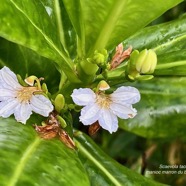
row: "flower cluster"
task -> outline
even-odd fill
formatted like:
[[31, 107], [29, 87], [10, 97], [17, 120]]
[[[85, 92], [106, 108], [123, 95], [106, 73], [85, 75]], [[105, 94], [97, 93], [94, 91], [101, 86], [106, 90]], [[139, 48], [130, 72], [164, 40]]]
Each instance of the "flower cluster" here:
[[[83, 107], [81, 110], [80, 121], [85, 125], [91, 125], [96, 122], [103, 128], [111, 133], [117, 131], [118, 127], [118, 117], [124, 119], [133, 118], [137, 113], [136, 109], [131, 106], [136, 103], [140, 100], [140, 93], [136, 88], [128, 86], [122, 86], [116, 89], [113, 93], [109, 94], [105, 91], [111, 87], [104, 81], [101, 81], [98, 85], [97, 89], [95, 92], [89, 88], [84, 88], [74, 89], [71, 96], [75, 104]], [[6, 118], [13, 114], [14, 114], [15, 118], [17, 121], [25, 124], [28, 119], [33, 112], [37, 113], [43, 116], [48, 117], [50, 113], [54, 110], [58, 113], [56, 116], [59, 120], [59, 123], [62, 119], [59, 115], [62, 108], [64, 108], [65, 101], [63, 95], [58, 95], [54, 102], [55, 108], [51, 102], [44, 94], [39, 81], [36, 76], [31, 76], [26, 79], [27, 87], [20, 84], [15, 74], [7, 67], [3, 67], [0, 71], [0, 116]], [[35, 86], [34, 81], [37, 80], [37, 85]], [[64, 121], [60, 122], [64, 124]]]

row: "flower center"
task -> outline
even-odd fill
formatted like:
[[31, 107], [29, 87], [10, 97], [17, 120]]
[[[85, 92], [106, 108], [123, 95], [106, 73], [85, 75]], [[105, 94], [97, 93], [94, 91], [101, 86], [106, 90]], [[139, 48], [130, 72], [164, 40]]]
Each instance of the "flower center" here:
[[103, 93], [100, 93], [96, 95], [96, 103], [102, 108], [107, 108], [108, 109], [109, 108], [112, 101], [109, 95], [107, 95]]
[[22, 89], [18, 90], [16, 96], [20, 102], [29, 102], [29, 101], [31, 98], [34, 92], [38, 91], [37, 87], [22, 87]]

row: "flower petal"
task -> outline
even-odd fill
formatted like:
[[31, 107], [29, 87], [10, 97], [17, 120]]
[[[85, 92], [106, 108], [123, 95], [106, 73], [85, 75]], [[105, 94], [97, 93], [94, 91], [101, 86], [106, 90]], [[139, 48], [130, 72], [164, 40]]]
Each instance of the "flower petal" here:
[[24, 124], [26, 124], [26, 122], [30, 117], [30, 116], [32, 113], [31, 107], [29, 103], [23, 103], [19, 104], [16, 108], [14, 113], [15, 119], [19, 122], [20, 122]]
[[10, 90], [3, 88], [1, 89], [0, 87], [0, 101], [6, 100], [10, 98], [15, 98], [16, 96], [16, 91]]
[[132, 108], [132, 105], [126, 105], [114, 103], [113, 102], [110, 106], [110, 108], [114, 114], [118, 116], [119, 118], [126, 119], [134, 117], [137, 113], [136, 109]]
[[41, 95], [36, 95], [32, 96], [32, 97], [30, 101], [31, 107], [33, 111], [43, 116], [47, 117], [52, 110], [54, 109], [52, 104], [49, 99], [48, 100], [45, 96]]
[[80, 121], [85, 125], [90, 125], [97, 121], [99, 117], [100, 109], [100, 107], [96, 104], [90, 104], [92, 105], [88, 105], [83, 108], [82, 108], [81, 112]]
[[127, 86], [125, 87], [123, 86], [119, 88], [110, 95], [113, 102], [118, 103], [132, 104], [137, 103], [140, 99], [140, 94], [138, 90], [139, 89], [137, 89], [133, 87]]
[[102, 109], [101, 112], [100, 116], [98, 120], [99, 123], [102, 128], [104, 128], [104, 129], [109, 131], [110, 133], [115, 132], [117, 131], [118, 127], [118, 121], [117, 116], [113, 114], [110, 110], [106, 109]]
[[76, 104], [81, 106], [85, 106], [87, 105], [95, 102], [96, 96], [95, 94], [91, 89], [87, 88], [81, 88], [79, 89], [74, 89], [74, 90], [71, 96], [75, 104], [76, 102]]
[[1, 89], [3, 87], [9, 89], [15, 89], [13, 90], [20, 89], [22, 87], [18, 82], [16, 75], [7, 67], [6, 66], [4, 67], [0, 70], [0, 85]]
[[20, 103], [15, 99], [7, 99], [7, 100], [0, 102], [0, 116], [6, 118], [13, 114], [15, 110], [16, 106]]

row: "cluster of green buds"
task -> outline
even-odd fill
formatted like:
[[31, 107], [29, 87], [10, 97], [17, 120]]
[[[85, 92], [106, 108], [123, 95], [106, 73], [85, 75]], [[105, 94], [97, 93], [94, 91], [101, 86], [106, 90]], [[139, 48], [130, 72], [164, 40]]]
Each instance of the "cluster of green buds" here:
[[92, 81], [94, 79], [99, 68], [100, 66], [103, 70], [107, 68], [107, 63], [108, 55], [107, 50], [104, 49], [100, 51], [96, 50], [91, 58], [82, 59], [78, 61], [76, 69], [80, 79], [85, 83], [87, 82], [87, 83]]
[[87, 60], [91, 63], [94, 64], [96, 64], [100, 67], [104, 67], [106, 64], [108, 57], [108, 53], [106, 49], [104, 49], [100, 51], [96, 50], [94, 53], [92, 58], [88, 58]]
[[76, 68], [78, 76], [79, 76], [80, 80], [81, 80], [85, 83], [87, 83], [91, 81], [95, 78], [95, 75], [99, 68], [97, 64], [94, 64], [90, 62], [86, 59], [80, 59], [82, 60], [78, 61]]
[[144, 49], [143, 51], [139, 52], [138, 50], [134, 50], [131, 54], [130, 59], [128, 63], [127, 70], [127, 75], [129, 79], [134, 80], [148, 80], [153, 78], [152, 72], [153, 73], [156, 67], [157, 63], [157, 56], [155, 52], [151, 49], [150, 50]]

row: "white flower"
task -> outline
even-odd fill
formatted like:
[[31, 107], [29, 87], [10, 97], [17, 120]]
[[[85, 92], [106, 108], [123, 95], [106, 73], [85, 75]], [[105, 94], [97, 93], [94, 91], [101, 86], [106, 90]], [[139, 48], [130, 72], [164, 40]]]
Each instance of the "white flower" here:
[[26, 122], [29, 118], [32, 113], [32, 111], [41, 115], [47, 117], [52, 110], [53, 110], [53, 106], [49, 100], [44, 96], [39, 94], [33, 95], [35, 94], [33, 93], [38, 91], [37, 87], [33, 87], [29, 86], [28, 87], [24, 87], [20, 85], [15, 74], [7, 67], [3, 67], [0, 71], [0, 116], [6, 118], [13, 114], [14, 114], [15, 117], [17, 121], [25, 124]]
[[99, 91], [98, 93], [94, 93], [91, 89], [87, 88], [85, 88], [75, 89], [71, 95], [73, 100], [77, 105], [84, 106], [81, 111], [80, 121], [85, 125], [90, 125], [97, 121], [98, 121], [100, 126], [105, 129], [109, 131], [111, 133], [117, 131], [118, 127], [118, 121], [117, 117], [124, 119], [130, 118], [134, 117], [137, 113], [137, 112], [132, 106], [132, 104], [137, 103], [140, 99], [140, 95], [139, 91], [135, 88], [129, 86], [123, 87], [125, 86], [122, 86], [109, 95], [104, 93], [103, 91]]

